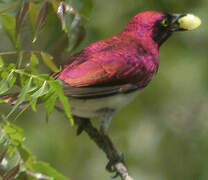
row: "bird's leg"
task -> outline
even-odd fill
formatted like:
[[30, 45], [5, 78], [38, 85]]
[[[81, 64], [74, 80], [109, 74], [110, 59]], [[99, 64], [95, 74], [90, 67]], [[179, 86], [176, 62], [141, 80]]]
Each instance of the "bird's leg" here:
[[126, 169], [125, 161], [124, 163], [124, 158], [122, 153], [118, 152], [118, 154], [116, 158], [114, 159], [110, 159], [106, 166], [106, 170], [109, 172], [116, 172], [115, 176], [112, 177], [115, 178], [120, 175], [119, 174], [119, 173], [116, 167], [117, 164], [122, 163], [122, 164]]
[[100, 131], [102, 134], [106, 134], [107, 131], [109, 127], [114, 114], [115, 114], [115, 110], [107, 108], [101, 110], [102, 114], [102, 116], [100, 120]]
[[90, 120], [88, 118], [84, 118], [76, 116], [73, 116], [74, 119], [76, 124], [77, 124], [78, 128], [77, 127], [77, 132], [76, 133], [78, 137], [84, 130], [86, 128], [84, 127], [88, 124], [86, 123]]
[[[107, 170], [110, 172], [116, 172], [116, 174], [114, 177], [120, 176], [122, 180], [127, 180], [125, 179], [132, 180], [133, 180], [129, 175], [123, 159], [123, 155], [117, 150], [110, 139], [108, 135], [102, 133], [94, 127], [89, 119], [85, 119], [85, 126], [83, 126], [83, 131], [85, 131], [91, 139], [92, 140], [96, 143], [97, 147], [99, 147], [106, 155], [109, 161], [109, 162], [106, 167], [106, 171]], [[82, 118], [77, 118], [75, 117], [74, 119], [76, 124], [79, 126], [82, 124]]]

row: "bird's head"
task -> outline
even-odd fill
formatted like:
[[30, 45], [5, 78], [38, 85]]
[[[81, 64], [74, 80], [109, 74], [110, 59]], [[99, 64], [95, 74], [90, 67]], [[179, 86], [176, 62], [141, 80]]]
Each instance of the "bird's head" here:
[[124, 33], [129, 33], [134, 34], [138, 39], [142, 40], [150, 38], [152, 39], [160, 46], [173, 32], [178, 31], [192, 30], [197, 28], [201, 23], [201, 20], [197, 17], [193, 15], [189, 14], [172, 14], [164, 13], [153, 11], [147, 11], [138, 14], [134, 17], [130, 21], [125, 28], [123, 32]]

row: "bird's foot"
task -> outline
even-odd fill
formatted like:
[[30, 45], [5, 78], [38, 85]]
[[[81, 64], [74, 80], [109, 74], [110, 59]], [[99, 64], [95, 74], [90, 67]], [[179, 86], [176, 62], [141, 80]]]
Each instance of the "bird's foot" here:
[[121, 153], [119, 157], [117, 159], [111, 160], [110, 160], [106, 166], [106, 170], [111, 173], [117, 173], [111, 178], [117, 178], [119, 176], [119, 172], [117, 170], [115, 166], [117, 165], [115, 164], [121, 163], [126, 167], [124, 160], [124, 157], [122, 153]]

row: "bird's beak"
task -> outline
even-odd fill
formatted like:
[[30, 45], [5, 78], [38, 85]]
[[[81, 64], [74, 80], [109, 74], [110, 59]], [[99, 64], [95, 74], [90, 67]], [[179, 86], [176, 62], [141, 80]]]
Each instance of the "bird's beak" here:
[[193, 30], [199, 27], [201, 23], [200, 17], [199, 19], [198, 17], [191, 14], [182, 15], [180, 14], [173, 14], [172, 16], [172, 20], [168, 28], [170, 29], [168, 30], [175, 31], [180, 31], [189, 30]]

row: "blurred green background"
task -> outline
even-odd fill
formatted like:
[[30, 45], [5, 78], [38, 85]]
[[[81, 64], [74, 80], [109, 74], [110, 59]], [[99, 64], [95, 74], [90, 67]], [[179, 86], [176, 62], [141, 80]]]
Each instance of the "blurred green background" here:
[[[79, 48], [80, 49], [93, 42], [110, 37], [119, 33], [122, 29], [133, 16], [140, 12], [148, 10], [157, 10], [172, 13], [194, 13], [202, 19], [202, 24], [199, 29], [192, 32], [184, 32], [176, 33], [160, 48], [160, 66], [158, 74], [148, 87], [135, 99], [135, 101], [118, 113], [114, 119], [108, 132], [118, 149], [123, 152], [131, 175], [137, 180], [208, 180], [208, 61], [208, 0], [183, 0], [179, 1], [173, 0], [151, 0], [147, 1], [143, 0], [107, 0], [103, 1], [97, 0], [93, 0], [94, 4], [94, 9], [89, 22], [85, 40]], [[26, 138], [25, 143], [37, 157], [40, 160], [48, 162], [55, 168], [73, 180], [104, 180], [111, 179], [111, 175], [105, 171], [105, 167], [107, 160], [105, 156], [84, 133], [78, 137], [75, 134], [76, 128], [71, 128], [68, 121], [63, 114], [57, 111], [54, 112], [48, 123], [45, 120], [45, 114], [40, 105], [37, 113], [27, 111], [16, 123], [24, 129]], [[73, 0], [72, 3], [75, 8], [79, 8], [80, 4], [78, 0]], [[1, 105], [1, 112], [8, 111], [9, 106], [5, 105]], [[4, 44], [0, 49], [4, 50], [11, 45]]]

